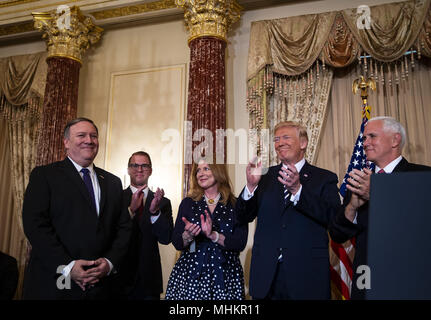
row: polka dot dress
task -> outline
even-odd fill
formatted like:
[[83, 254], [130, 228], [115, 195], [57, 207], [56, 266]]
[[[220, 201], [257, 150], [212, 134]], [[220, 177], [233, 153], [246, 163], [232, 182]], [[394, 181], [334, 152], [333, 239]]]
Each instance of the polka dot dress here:
[[[243, 271], [239, 257], [239, 252], [227, 250], [222, 246], [213, 242], [201, 234], [196, 239], [196, 246], [194, 252], [188, 248], [183, 250], [171, 273], [168, 283], [165, 300], [239, 300], [244, 299], [244, 278]], [[213, 225], [213, 230], [218, 232], [227, 236], [233, 232], [233, 209], [231, 205], [224, 206], [219, 201], [212, 215]], [[182, 201], [191, 201], [191, 211], [185, 213], [181, 211], [181, 205], [179, 215], [185, 216], [189, 221], [200, 225], [200, 216], [206, 210], [210, 212], [204, 199], [197, 202], [187, 198]]]

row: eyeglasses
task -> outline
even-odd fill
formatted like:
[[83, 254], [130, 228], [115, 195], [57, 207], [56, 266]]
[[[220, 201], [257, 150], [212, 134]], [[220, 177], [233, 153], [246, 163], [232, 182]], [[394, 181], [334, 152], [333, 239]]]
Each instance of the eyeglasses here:
[[128, 166], [134, 170], [138, 170], [139, 166], [142, 170], [149, 170], [151, 169], [151, 165], [149, 164], [142, 164], [130, 163], [132, 164], [128, 164], [130, 165]]

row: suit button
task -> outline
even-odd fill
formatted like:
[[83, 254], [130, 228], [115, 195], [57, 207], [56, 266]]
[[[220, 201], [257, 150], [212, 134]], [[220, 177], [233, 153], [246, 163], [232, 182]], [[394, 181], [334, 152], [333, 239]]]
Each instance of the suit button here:
[[286, 229], [286, 224], [283, 224], [282, 227], [284, 229]]

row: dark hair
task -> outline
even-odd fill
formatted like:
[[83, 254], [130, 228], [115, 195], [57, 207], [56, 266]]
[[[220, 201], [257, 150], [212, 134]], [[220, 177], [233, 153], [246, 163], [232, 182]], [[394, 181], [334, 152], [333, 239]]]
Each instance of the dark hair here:
[[92, 120], [84, 117], [80, 117], [72, 120], [67, 123], [64, 130], [64, 138], [67, 138], [68, 140], [70, 133], [70, 128], [74, 125], [80, 122], [88, 122], [92, 124], [96, 130], [96, 131], [98, 135], [98, 129], [97, 127]]
[[143, 151], [136, 151], [138, 152], [134, 152], [130, 157], [128, 161], [128, 167], [131, 163], [131, 160], [133, 156], [137, 155], [142, 156], [146, 156], [148, 158], [150, 166], [152, 167], [152, 164], [150, 156], [147, 152]]

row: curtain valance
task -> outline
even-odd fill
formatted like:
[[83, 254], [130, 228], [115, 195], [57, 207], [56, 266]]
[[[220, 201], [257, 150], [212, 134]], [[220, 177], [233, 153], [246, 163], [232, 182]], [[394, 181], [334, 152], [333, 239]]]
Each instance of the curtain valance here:
[[263, 68], [270, 65], [273, 72], [289, 76], [301, 75], [319, 58], [322, 63], [335, 67], [343, 67], [352, 63], [362, 50], [381, 62], [389, 62], [399, 59], [408, 49], [413, 49], [426, 56], [431, 56], [431, 23], [430, 0], [414, 0], [405, 2], [393, 3], [370, 7], [370, 19], [369, 29], [363, 24], [364, 28], [359, 29], [357, 25], [364, 13], [358, 13], [356, 8], [333, 12], [253, 22], [251, 26], [247, 79], [250, 80], [258, 75]]

